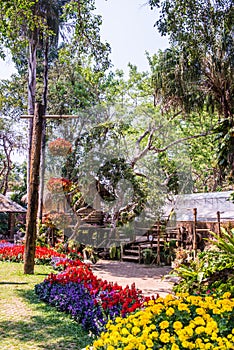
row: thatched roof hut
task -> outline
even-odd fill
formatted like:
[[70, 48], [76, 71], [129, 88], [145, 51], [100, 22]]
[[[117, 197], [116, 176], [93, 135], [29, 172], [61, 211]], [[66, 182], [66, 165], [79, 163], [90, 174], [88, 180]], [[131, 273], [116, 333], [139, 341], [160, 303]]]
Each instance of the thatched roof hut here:
[[0, 212], [3, 213], [26, 213], [27, 210], [25, 208], [21, 206], [17, 203], [11, 200], [5, 196], [1, 194], [0, 195]]
[[11, 200], [7, 197], [1, 194], [0, 195], [0, 214], [8, 214], [8, 232], [6, 229], [6, 232], [3, 232], [3, 237], [0, 238], [5, 238], [10, 237], [8, 238], [13, 239], [15, 228], [15, 215], [18, 213], [25, 213], [26, 215], [27, 210], [23, 207], [17, 203]]

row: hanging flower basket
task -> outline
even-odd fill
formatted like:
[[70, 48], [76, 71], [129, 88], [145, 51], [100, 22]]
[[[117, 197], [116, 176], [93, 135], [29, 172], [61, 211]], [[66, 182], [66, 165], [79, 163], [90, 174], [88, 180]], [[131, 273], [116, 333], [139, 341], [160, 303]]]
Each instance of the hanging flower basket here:
[[72, 183], [70, 180], [63, 178], [50, 178], [47, 183], [47, 188], [51, 193], [56, 194], [61, 194], [65, 192], [68, 192], [70, 188]]
[[72, 144], [68, 141], [62, 138], [57, 138], [56, 140], [52, 141], [48, 144], [49, 149], [52, 155], [57, 156], [64, 156], [71, 152], [72, 148]]
[[43, 218], [42, 223], [51, 228], [63, 229], [67, 227], [71, 224], [71, 217], [67, 215], [63, 212], [59, 212], [51, 211], [43, 216]]

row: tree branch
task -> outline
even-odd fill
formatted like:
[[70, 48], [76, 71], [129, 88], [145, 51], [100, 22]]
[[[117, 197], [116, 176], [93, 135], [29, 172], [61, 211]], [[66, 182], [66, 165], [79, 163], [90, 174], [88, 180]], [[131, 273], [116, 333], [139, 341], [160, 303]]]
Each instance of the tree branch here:
[[157, 153], [165, 152], [167, 150], [173, 146], [182, 142], [185, 141], [192, 139], [196, 139], [197, 138], [202, 137], [213, 134], [213, 132], [209, 131], [196, 135], [194, 135], [182, 138], [172, 142], [163, 148], [152, 147], [148, 150], [155, 151]]

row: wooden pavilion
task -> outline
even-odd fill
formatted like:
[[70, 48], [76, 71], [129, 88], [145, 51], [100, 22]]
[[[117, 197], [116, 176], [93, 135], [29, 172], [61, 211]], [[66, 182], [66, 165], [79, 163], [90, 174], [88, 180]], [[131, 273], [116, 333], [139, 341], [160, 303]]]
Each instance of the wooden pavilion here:
[[15, 238], [14, 237], [15, 219], [15, 214], [20, 213], [26, 213], [27, 210], [23, 207], [17, 203], [11, 200], [7, 197], [1, 194], [0, 195], [0, 213], [4, 213], [8, 214], [8, 231], [5, 235], [9, 237], [5, 237], [11, 239]]

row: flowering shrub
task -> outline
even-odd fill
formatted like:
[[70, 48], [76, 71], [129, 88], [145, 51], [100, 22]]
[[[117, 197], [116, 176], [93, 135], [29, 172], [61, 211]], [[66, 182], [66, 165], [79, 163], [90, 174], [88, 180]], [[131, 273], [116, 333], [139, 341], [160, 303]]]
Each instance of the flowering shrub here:
[[[59, 262], [65, 264], [66, 268], [63, 272], [56, 274], [51, 273], [45, 281], [35, 287], [35, 291], [41, 299], [56, 306], [61, 310], [71, 313], [76, 320], [84, 320], [89, 319], [89, 323], [85, 322], [85, 330], [91, 330], [94, 334], [99, 334], [103, 327], [109, 319], [113, 319], [117, 316], [122, 315], [123, 317], [141, 307], [144, 303], [150, 299], [149, 297], [144, 297], [140, 291], [136, 289], [134, 283], [131, 287], [127, 286], [124, 288], [115, 283], [115, 284], [99, 279], [94, 275], [89, 266], [78, 260], [67, 262], [69, 261]], [[64, 306], [64, 300], [70, 299], [70, 288], [74, 289], [76, 285], [81, 286], [84, 286], [75, 292], [79, 294], [79, 298], [73, 298], [71, 306], [69, 303]], [[88, 309], [79, 307], [80, 300], [92, 302], [92, 308]], [[62, 300], [56, 293], [56, 289], [63, 295]], [[52, 286], [60, 286], [56, 287], [52, 288]]]
[[[24, 245], [16, 245], [8, 243], [8, 244], [4, 243], [0, 243], [0, 261], [22, 262], [23, 262], [24, 250]], [[36, 248], [35, 257], [35, 263], [38, 264], [50, 264], [53, 257], [57, 257], [64, 258], [66, 254], [61, 254], [56, 252], [55, 250], [45, 247], [41, 247], [37, 246]]]
[[42, 224], [46, 225], [48, 227], [62, 229], [66, 228], [71, 222], [71, 217], [62, 212], [51, 211], [51, 212], [44, 214], [42, 221]]
[[176, 296], [168, 295], [164, 298], [160, 298], [148, 302], [145, 308], [125, 318], [117, 317], [114, 321], [110, 320], [106, 326], [106, 331], [101, 334], [100, 338], [94, 341], [93, 346], [87, 348], [94, 350], [126, 350], [137, 349], [141, 350], [158, 349], [168, 350], [191, 349], [207, 349], [218, 350], [222, 349], [227, 350], [234, 349], [234, 299], [230, 299], [230, 293], [225, 293], [222, 298], [216, 299], [210, 296], [208, 297], [192, 296], [185, 294]]
[[69, 191], [72, 182], [70, 180], [63, 178], [56, 178], [52, 177], [48, 180], [47, 184], [47, 188], [51, 193], [56, 194], [61, 194], [65, 192]]
[[58, 138], [55, 140], [50, 142], [48, 146], [50, 151], [52, 155], [57, 156], [64, 156], [71, 152], [72, 148], [72, 144], [68, 141], [62, 138]]

